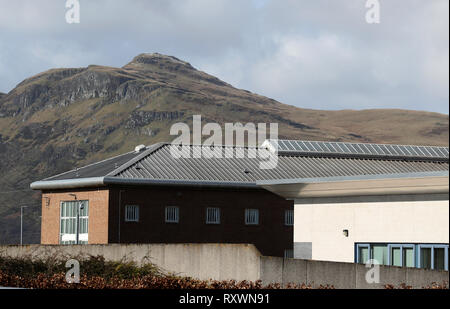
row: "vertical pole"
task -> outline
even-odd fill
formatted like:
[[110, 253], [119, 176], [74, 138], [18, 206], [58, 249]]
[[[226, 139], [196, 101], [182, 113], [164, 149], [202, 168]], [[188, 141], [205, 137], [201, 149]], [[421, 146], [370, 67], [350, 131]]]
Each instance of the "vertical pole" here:
[[23, 243], [23, 206], [21, 206], [21, 226], [20, 230], [21, 228], [20, 235], [20, 244], [22, 247]]
[[79, 214], [80, 210], [80, 203], [78, 202], [76, 202], [77, 213], [76, 224], [76, 243], [78, 246], [79, 242], [79, 232], [80, 222], [78, 221], [80, 221], [79, 217], [80, 218]]
[[122, 218], [121, 212], [122, 194], [123, 190], [119, 190], [119, 202], [118, 209], [119, 207], [118, 214], [118, 243], [122, 242], [121, 241], [121, 231], [120, 233], [121, 225], [121, 216]]
[[23, 245], [23, 209], [29, 206], [20, 206], [21, 208], [21, 221], [20, 226], [21, 224], [20, 231], [21, 229], [20, 234], [20, 245]]

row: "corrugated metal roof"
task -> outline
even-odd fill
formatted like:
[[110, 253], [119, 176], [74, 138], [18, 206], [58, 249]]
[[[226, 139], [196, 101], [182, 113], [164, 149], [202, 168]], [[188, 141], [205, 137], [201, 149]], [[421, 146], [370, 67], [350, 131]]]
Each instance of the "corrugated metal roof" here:
[[[269, 149], [260, 149], [262, 156], [256, 154], [254, 158], [249, 158], [249, 153], [257, 153], [256, 148], [236, 148], [244, 151], [244, 156], [240, 158], [226, 158], [226, 153], [232, 151], [234, 147], [221, 147], [222, 158], [206, 158], [199, 155], [204, 146], [189, 146], [192, 156], [188, 158], [174, 158], [170, 152], [170, 145], [163, 145], [133, 164], [111, 176], [136, 179], [161, 179], [236, 182], [255, 182], [259, 180], [278, 179], [331, 177], [364, 175], [399, 174], [438, 171], [448, 171], [448, 162], [434, 162], [426, 161], [366, 159], [349, 157], [341, 158], [337, 157], [278, 155], [278, 161], [276, 167], [272, 169], [261, 169], [259, 165], [265, 156], [269, 155]], [[194, 153], [200, 158], [194, 158]]]
[[[102, 161], [46, 179], [38, 184], [46, 183], [49, 187], [55, 185], [58, 181], [62, 181], [103, 177], [99, 183], [105, 183], [106, 177], [111, 183], [114, 179], [133, 180], [141, 180], [183, 183], [188, 182], [209, 183], [254, 184], [258, 181], [287, 179], [341, 177], [368, 175], [382, 175], [448, 171], [449, 167], [448, 156], [434, 159], [424, 158], [379, 156], [375, 157], [363, 157], [359, 154], [345, 153], [337, 153], [329, 154], [325, 148], [323, 152], [279, 152], [276, 156], [276, 166], [272, 162], [273, 169], [261, 169], [259, 164], [271, 156], [274, 160], [274, 155], [270, 147], [265, 148], [224, 146], [216, 146], [212, 148], [208, 146], [194, 145], [186, 146], [192, 156], [188, 158], [176, 158], [171, 155], [171, 143], [160, 143], [147, 147], [143, 152], [132, 152]], [[206, 150], [215, 150], [221, 154], [221, 158], [207, 158], [201, 153]], [[234, 151], [240, 151], [241, 156], [233, 155]]]
[[73, 179], [84, 178], [101, 177], [106, 175], [110, 173], [121, 166], [139, 156], [143, 154], [138, 152], [133, 151], [128, 153], [90, 164], [86, 166], [79, 168], [57, 175], [44, 179], [46, 181], [60, 180]]

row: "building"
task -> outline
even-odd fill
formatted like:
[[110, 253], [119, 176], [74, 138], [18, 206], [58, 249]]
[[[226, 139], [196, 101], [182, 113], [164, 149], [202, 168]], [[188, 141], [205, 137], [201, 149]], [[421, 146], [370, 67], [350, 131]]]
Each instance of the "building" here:
[[[244, 147], [191, 145], [186, 148], [191, 156], [176, 158], [171, 152], [171, 145], [167, 143], [156, 144], [149, 147], [138, 147], [135, 151], [99, 162], [33, 183], [31, 188], [42, 191], [42, 232], [41, 240], [42, 244], [171, 243], [253, 243], [264, 255], [281, 256], [332, 261], [363, 262], [372, 257], [385, 264], [448, 269], [448, 165], [449, 161], [448, 148], [443, 147], [386, 145], [268, 140], [260, 148]], [[259, 163], [269, 156], [276, 156], [276, 163], [268, 169], [262, 169]], [[221, 158], [200, 156], [205, 150], [217, 150]]]
[[[387, 145], [356, 144], [351, 145], [327, 143], [318, 144], [321, 149], [335, 147], [333, 153], [339, 158], [346, 152], [352, 153], [352, 164], [347, 164], [343, 159], [328, 159], [327, 168], [332, 175], [310, 175], [312, 177], [257, 181], [259, 185], [276, 194], [294, 201], [294, 257], [304, 259], [365, 263], [370, 259], [386, 265], [448, 270], [449, 218], [449, 201], [448, 148]], [[271, 141], [268, 146], [276, 145], [280, 155], [308, 153], [304, 143], [299, 141]]]

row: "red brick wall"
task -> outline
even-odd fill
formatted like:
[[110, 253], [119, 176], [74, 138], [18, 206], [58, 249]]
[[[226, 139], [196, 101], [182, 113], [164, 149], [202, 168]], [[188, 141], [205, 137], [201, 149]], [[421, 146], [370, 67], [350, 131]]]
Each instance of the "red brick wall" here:
[[60, 214], [60, 203], [64, 201], [73, 201], [75, 196], [68, 195], [71, 193], [76, 195], [77, 200], [89, 200], [89, 244], [104, 244], [108, 243], [108, 213], [109, 193], [107, 189], [103, 188], [99, 189], [70, 191], [47, 191], [42, 193], [42, 213], [41, 236], [41, 244], [59, 244]]
[[[253, 243], [264, 255], [277, 256], [283, 256], [285, 249], [292, 249], [293, 243], [293, 227], [284, 226], [284, 210], [293, 209], [293, 203], [264, 190], [219, 190], [167, 187], [138, 188], [111, 188], [110, 193], [109, 226], [109, 243]], [[136, 223], [124, 222], [124, 209], [127, 204], [140, 206], [140, 222]], [[257, 226], [246, 226], [244, 219], [245, 208], [254, 208], [259, 209], [261, 223]], [[206, 207], [221, 207], [221, 225], [206, 224]], [[178, 206], [180, 210], [180, 220], [179, 224], [165, 223], [165, 206]], [[120, 241], [119, 238], [119, 198], [120, 200]]]

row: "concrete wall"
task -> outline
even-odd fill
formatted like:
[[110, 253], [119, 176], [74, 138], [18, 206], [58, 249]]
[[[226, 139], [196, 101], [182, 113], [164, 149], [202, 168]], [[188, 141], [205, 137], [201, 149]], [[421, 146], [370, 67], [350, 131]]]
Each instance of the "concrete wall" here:
[[48, 257], [75, 258], [85, 256], [104, 256], [106, 260], [117, 261], [126, 260], [138, 263], [150, 262], [158, 266], [165, 272], [202, 279], [229, 280], [258, 280], [260, 276], [260, 269], [259, 265], [260, 253], [253, 245], [243, 244], [147, 244], [140, 245], [136, 244], [121, 245], [116, 244], [108, 245], [51, 246], [51, 245], [0, 246], [0, 256], [20, 257], [25, 256], [38, 259], [44, 259]]
[[383, 284], [392, 284], [397, 286], [403, 283], [418, 288], [430, 285], [434, 282], [441, 283], [449, 280], [447, 271], [434, 271], [419, 269], [380, 266], [380, 284], [368, 284], [365, 279], [368, 269], [363, 265], [348, 263], [343, 263], [290, 259], [285, 259], [278, 257], [263, 257], [253, 245], [241, 244], [157, 244], [135, 245], [113, 245], [49, 246], [37, 245], [15, 246], [0, 246], [0, 256], [22, 257], [27, 256], [38, 259], [44, 259], [48, 257], [74, 258], [91, 255], [95, 256], [102, 255], [108, 260], [120, 261], [125, 260], [134, 261], [138, 263], [152, 262], [166, 272], [200, 279], [231, 280], [229, 279], [255, 281], [261, 279], [264, 284], [275, 283], [286, 283], [310, 284], [316, 287], [320, 285], [332, 285], [336, 288], [383, 288]]
[[[437, 195], [380, 196], [371, 196], [331, 198], [299, 199], [295, 201], [294, 214], [294, 249], [294, 257], [302, 257], [311, 256], [313, 260], [349, 262], [354, 262], [355, 243], [449, 243], [449, 208], [448, 195]], [[310, 248], [310, 252], [299, 252], [301, 248]], [[343, 230], [349, 230], [348, 237], [344, 236]]]
[[421, 269], [379, 266], [379, 283], [367, 283], [366, 278], [366, 274], [370, 269], [360, 264], [291, 259], [286, 259], [275, 257], [261, 257], [261, 279], [264, 284], [275, 283], [280, 283], [285, 284], [289, 283], [306, 284], [315, 287], [322, 285], [331, 285], [339, 289], [382, 289], [387, 283], [398, 287], [403, 283], [414, 288], [422, 288], [431, 285], [433, 282], [441, 284], [444, 282], [449, 282], [449, 275], [448, 271], [433, 271]]

